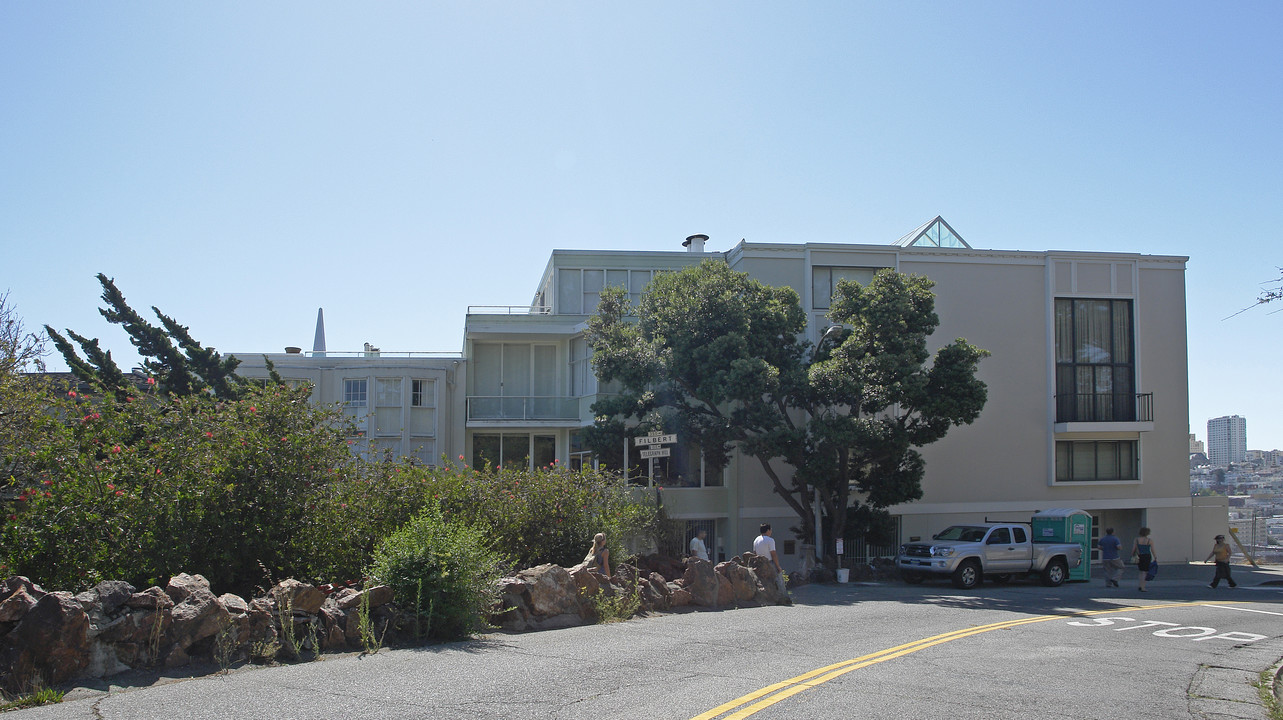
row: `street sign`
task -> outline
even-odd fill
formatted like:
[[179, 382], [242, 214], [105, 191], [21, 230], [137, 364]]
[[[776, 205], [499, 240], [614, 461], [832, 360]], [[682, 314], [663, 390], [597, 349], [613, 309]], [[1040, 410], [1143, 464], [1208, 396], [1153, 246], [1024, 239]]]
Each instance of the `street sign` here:
[[678, 440], [676, 434], [658, 434], [634, 438], [634, 444], [637, 446], [661, 445], [674, 443]]
[[671, 448], [651, 448], [647, 449], [641, 450], [639, 454], [641, 459], [645, 459], [663, 457], [670, 457], [671, 453]]

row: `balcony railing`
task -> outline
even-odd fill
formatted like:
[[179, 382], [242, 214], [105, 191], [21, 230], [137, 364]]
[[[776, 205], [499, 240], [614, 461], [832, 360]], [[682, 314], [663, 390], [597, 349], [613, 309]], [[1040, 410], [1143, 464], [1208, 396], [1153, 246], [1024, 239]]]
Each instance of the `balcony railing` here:
[[1153, 422], [1153, 400], [1152, 393], [1137, 394], [1125, 393], [1074, 393], [1055, 396], [1057, 423], [1084, 422]]
[[548, 420], [578, 420], [580, 403], [578, 397], [536, 396], [468, 396], [467, 401], [467, 420], [500, 420], [523, 421]]
[[506, 306], [474, 305], [467, 308], [467, 315], [549, 315], [553, 312], [550, 306], [527, 305], [523, 306]]

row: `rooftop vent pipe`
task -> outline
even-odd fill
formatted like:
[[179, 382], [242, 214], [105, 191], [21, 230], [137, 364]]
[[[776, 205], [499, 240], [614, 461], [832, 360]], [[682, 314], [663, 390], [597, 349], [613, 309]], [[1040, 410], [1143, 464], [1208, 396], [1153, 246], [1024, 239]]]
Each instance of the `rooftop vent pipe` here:
[[707, 235], [700, 234], [696, 234], [687, 237], [683, 244], [691, 253], [703, 253], [705, 242], [709, 239]]

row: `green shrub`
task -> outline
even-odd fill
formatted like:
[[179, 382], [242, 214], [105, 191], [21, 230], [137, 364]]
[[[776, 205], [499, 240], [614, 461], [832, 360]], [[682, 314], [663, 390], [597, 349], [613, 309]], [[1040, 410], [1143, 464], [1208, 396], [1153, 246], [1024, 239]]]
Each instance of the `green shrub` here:
[[125, 579], [136, 585], [159, 584], [180, 571], [204, 574], [215, 587], [243, 593], [252, 589], [266, 567], [275, 576], [301, 575], [307, 568], [295, 545], [295, 533], [305, 521], [312, 496], [326, 486], [357, 472], [338, 414], [309, 404], [307, 388], [267, 387], [248, 391], [241, 401], [220, 401], [205, 395], [176, 398], [152, 393], [126, 399], [68, 393], [54, 400], [48, 412], [63, 419], [58, 435], [28, 452], [29, 471], [16, 489], [17, 497], [5, 508], [0, 540], [7, 574], [22, 574], [53, 588], [80, 589], [104, 579]]
[[484, 617], [497, 600], [496, 582], [504, 559], [490, 544], [483, 529], [461, 521], [444, 519], [438, 510], [431, 508], [416, 517], [381, 543], [375, 551], [370, 573], [372, 578], [391, 587], [396, 601], [402, 609], [417, 607], [426, 636], [437, 639], [457, 639], [485, 626]]

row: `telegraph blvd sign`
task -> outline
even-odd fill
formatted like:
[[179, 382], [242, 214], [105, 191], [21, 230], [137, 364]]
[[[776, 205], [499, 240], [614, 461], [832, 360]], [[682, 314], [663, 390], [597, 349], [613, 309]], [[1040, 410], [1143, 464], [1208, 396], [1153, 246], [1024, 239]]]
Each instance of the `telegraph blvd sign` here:
[[645, 459], [663, 457], [670, 457], [671, 453], [671, 448], [649, 448], [641, 450], [639, 454], [641, 459]]

